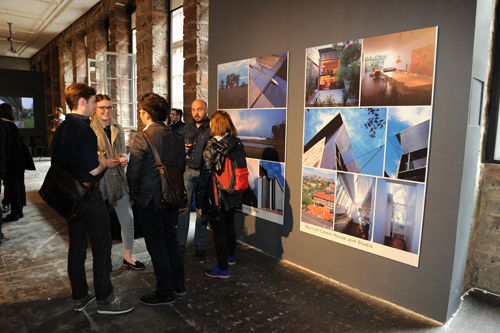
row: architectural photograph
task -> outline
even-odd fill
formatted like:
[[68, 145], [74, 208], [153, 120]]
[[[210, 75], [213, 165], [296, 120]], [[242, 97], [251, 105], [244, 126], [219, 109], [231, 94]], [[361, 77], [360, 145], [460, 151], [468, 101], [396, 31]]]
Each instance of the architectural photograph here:
[[303, 166], [358, 173], [375, 176], [383, 176], [383, 168], [386, 125], [386, 108], [311, 108], [305, 110], [304, 135], [304, 145]]
[[375, 178], [361, 175], [338, 172], [337, 176], [335, 196], [335, 214], [334, 229], [338, 232], [366, 240], [371, 240], [372, 234], [373, 212], [375, 196]]
[[404, 251], [415, 254], [419, 253], [420, 240], [423, 218], [424, 192], [425, 188], [423, 184], [379, 178], [377, 180], [376, 200], [375, 215], [373, 221], [373, 242]]
[[249, 188], [243, 196], [243, 205], [249, 206], [266, 212], [282, 216], [284, 207], [285, 180], [284, 163], [279, 163], [253, 159], [247, 159], [247, 165], [249, 172]]
[[305, 167], [303, 168], [302, 189], [302, 204], [301, 221], [313, 225], [328, 229], [333, 231], [333, 226], [335, 210], [335, 195], [336, 171], [335, 171]]
[[361, 40], [353, 40], [349, 41], [310, 48], [306, 49], [306, 96], [305, 107], [311, 107], [353, 106], [359, 106], [359, 90], [361, 59]]
[[248, 60], [242, 60], [218, 65], [218, 105], [219, 109], [243, 109], [248, 108], [248, 77], [249, 73]]
[[425, 182], [426, 175], [430, 126], [430, 121], [431, 107], [392, 107], [388, 109], [387, 132], [387, 138], [384, 176], [390, 178]]
[[421, 105], [431, 105], [434, 76], [437, 32], [437, 26], [429, 28], [409, 31], [363, 39], [363, 63], [361, 67], [362, 78], [361, 87], [361, 106]]
[[249, 108], [286, 108], [287, 104], [288, 62], [288, 53], [277, 53], [279, 54], [268, 55], [255, 58], [249, 59], [249, 99], [248, 97]]

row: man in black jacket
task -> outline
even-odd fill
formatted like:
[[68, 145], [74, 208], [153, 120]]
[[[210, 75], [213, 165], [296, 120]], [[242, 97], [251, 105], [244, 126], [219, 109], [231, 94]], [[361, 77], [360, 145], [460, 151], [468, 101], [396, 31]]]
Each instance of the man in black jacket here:
[[[190, 222], [190, 209], [193, 193], [196, 193], [196, 189], [199, 178], [203, 158], [202, 157], [207, 142], [210, 138], [210, 120], [208, 117], [208, 110], [207, 103], [202, 100], [195, 100], [192, 104], [191, 109], [193, 120], [185, 125], [182, 134], [185, 142], [186, 160], [186, 170], [184, 174], [184, 181], [188, 198], [188, 209], [179, 215], [177, 227], [178, 239], [182, 251], [184, 251], [187, 241]], [[200, 215], [196, 213], [195, 232], [194, 239], [196, 250], [196, 256], [202, 256], [206, 253], [204, 248], [206, 240], [207, 226], [202, 224]]]
[[[82, 83], [73, 83], [65, 89], [65, 98], [71, 112], [57, 129], [52, 144], [52, 163], [56, 163], [76, 179], [86, 186], [93, 187], [88, 203], [80, 218], [68, 224], [69, 241], [68, 262], [68, 274], [71, 285], [75, 311], [83, 311], [97, 297], [97, 312], [101, 314], [120, 314], [130, 312], [135, 308], [131, 305], [122, 302], [113, 294], [113, 287], [109, 276], [111, 268], [111, 234], [109, 213], [99, 187], [100, 174], [106, 169], [106, 160], [104, 156], [97, 156], [97, 138], [90, 125], [90, 117], [94, 115], [96, 107], [95, 102], [96, 90]], [[87, 237], [92, 245], [94, 285], [96, 294], [89, 292], [86, 276], [85, 265], [87, 252]]]
[[[137, 134], [131, 147], [127, 175], [131, 197], [134, 199], [139, 221], [152, 262], [157, 280], [156, 293], [142, 296], [140, 300], [144, 305], [172, 305], [175, 300], [174, 295], [184, 296], [186, 292], [184, 285], [184, 270], [181, 252], [177, 241], [176, 226], [178, 209], [170, 209], [161, 204], [161, 184], [153, 153], [144, 133], [142, 132]], [[172, 166], [177, 166], [183, 169], [185, 165], [184, 143], [181, 135], [172, 130], [166, 128], [165, 122], [169, 108], [168, 104], [162, 96], [150, 93], [142, 97], [140, 103], [140, 118], [145, 126], [144, 130], [150, 132], [163, 165]]]
[[[8, 126], [1, 118], [0, 120], [0, 184], [4, 177], [6, 170], [6, 162], [10, 152], [10, 145], [11, 147], [10, 138], [10, 134]], [[2, 228], [2, 214], [0, 211], [0, 243], [2, 242], [1, 239], [3, 239], [3, 233], [1, 232]], [[1, 193], [1, 185], [0, 187], [0, 195]]]

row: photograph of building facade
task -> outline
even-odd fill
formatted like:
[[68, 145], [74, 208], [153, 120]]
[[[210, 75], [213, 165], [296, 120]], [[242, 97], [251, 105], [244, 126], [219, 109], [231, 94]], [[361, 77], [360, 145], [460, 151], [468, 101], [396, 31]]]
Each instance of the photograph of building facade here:
[[311, 167], [359, 173], [360, 169], [354, 154], [341, 114], [339, 113], [320, 131], [304, 146], [304, 167]]
[[359, 106], [359, 100], [360, 65], [361, 61], [361, 40], [354, 40], [345, 42], [314, 47], [306, 49], [306, 106], [319, 107], [344, 106]]
[[402, 179], [423, 182], [425, 181], [428, 151], [428, 145], [430, 125], [430, 120], [427, 120], [408, 129], [398, 133], [396, 135], [401, 146], [401, 156], [396, 177], [398, 179]]
[[388, 124], [386, 148], [386, 152], [384, 176], [389, 178], [425, 182], [426, 174], [428, 151], [430, 128], [430, 115], [431, 111], [430, 107], [390, 107], [388, 113]]
[[284, 196], [284, 188], [279, 179], [275, 176], [270, 177], [268, 174], [268, 171], [260, 162], [259, 167], [259, 175], [258, 208], [259, 208], [277, 212], [278, 213], [283, 214]]

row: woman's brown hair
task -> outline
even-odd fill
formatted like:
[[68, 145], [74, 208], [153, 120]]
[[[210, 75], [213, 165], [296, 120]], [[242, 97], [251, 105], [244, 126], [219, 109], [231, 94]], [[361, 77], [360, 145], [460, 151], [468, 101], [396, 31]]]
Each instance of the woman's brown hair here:
[[237, 137], [237, 131], [233, 123], [229, 114], [225, 111], [219, 110], [214, 113], [211, 118], [210, 123], [211, 132], [211, 136], [223, 136], [227, 131], [231, 137]]
[[95, 102], [97, 103], [103, 100], [106, 100], [111, 101], [110, 97], [107, 95], [98, 94], [97, 93]]

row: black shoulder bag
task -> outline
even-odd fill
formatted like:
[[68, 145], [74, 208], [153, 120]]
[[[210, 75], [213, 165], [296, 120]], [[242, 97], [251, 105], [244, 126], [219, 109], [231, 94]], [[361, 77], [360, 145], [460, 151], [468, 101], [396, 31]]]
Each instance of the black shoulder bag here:
[[167, 166], [162, 164], [151, 134], [148, 130], [143, 130], [146, 138], [150, 145], [154, 155], [156, 165], [160, 175], [161, 193], [162, 204], [168, 208], [179, 209], [183, 210], [187, 208], [187, 195], [184, 183], [183, 174], [184, 170], [182, 168], [175, 166]]
[[53, 161], [47, 173], [39, 193], [43, 200], [64, 218], [71, 222], [79, 219], [87, 206], [94, 185], [89, 186], [87, 187], [73, 177], [65, 170]]

